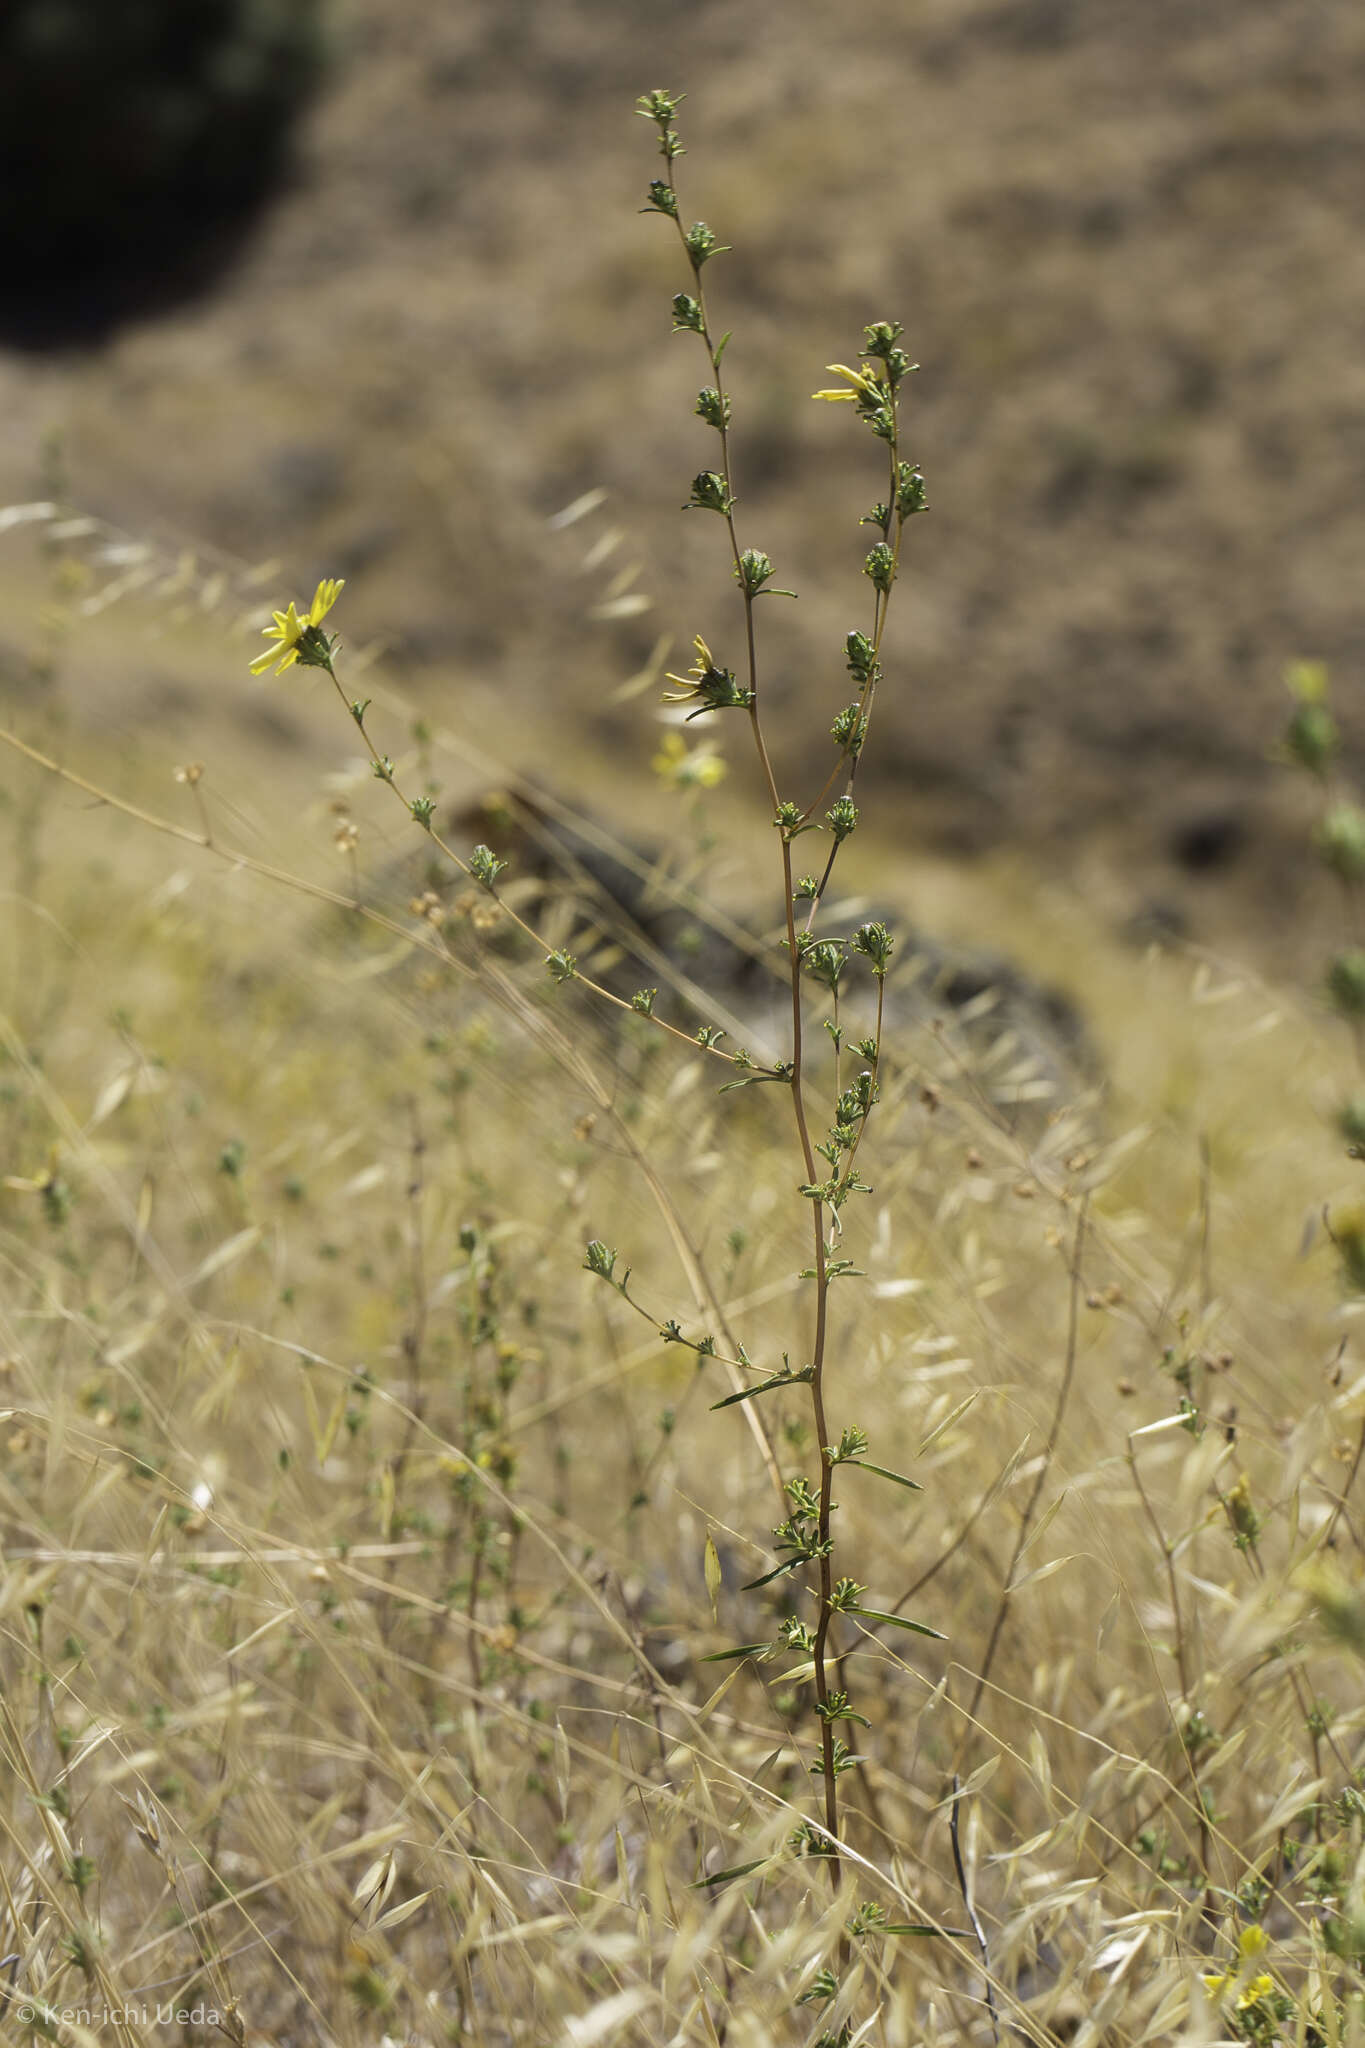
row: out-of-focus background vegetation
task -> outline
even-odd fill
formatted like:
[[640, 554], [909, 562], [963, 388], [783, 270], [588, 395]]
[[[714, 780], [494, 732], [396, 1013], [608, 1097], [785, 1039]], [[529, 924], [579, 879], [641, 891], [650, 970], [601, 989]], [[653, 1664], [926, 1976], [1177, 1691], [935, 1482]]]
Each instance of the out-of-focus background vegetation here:
[[[775, 738], [788, 766], [810, 765], [844, 686], [838, 647], [856, 606], [857, 513], [868, 496], [864, 448], [807, 395], [873, 316], [897, 314], [921, 363], [909, 439], [928, 476], [933, 517], [918, 524], [874, 761], [901, 837], [957, 850], [1019, 846], [1109, 887], [1121, 916], [1159, 907], [1211, 937], [1233, 913], [1282, 935], [1300, 912], [1302, 831], [1266, 758], [1289, 657], [1319, 655], [1347, 679], [1361, 658], [1362, 455], [1365, 439], [1362, 85], [1365, 25], [1341, 0], [1087, 7], [1076, 0], [870, 0], [853, 21], [808, 5], [345, 4], [324, 17], [332, 61], [298, 128], [294, 180], [199, 297], [110, 320], [86, 335], [68, 298], [67, 345], [0, 352], [0, 474], [9, 497], [34, 493], [43, 434], [60, 427], [76, 499], [123, 527], [282, 560], [301, 588], [323, 572], [351, 577], [351, 631], [382, 636], [410, 688], [529, 766], [544, 734], [583, 771], [587, 740], [632, 774], [644, 756], [638, 708], [603, 701], [661, 635], [723, 634], [707, 524], [673, 516], [708, 445], [687, 407], [697, 368], [668, 326], [674, 251], [655, 223], [632, 215], [651, 166], [632, 96], [652, 82], [688, 89], [696, 150], [682, 166], [685, 205], [737, 248], [711, 274], [732, 347], [744, 521], [803, 595], [799, 608], [770, 607]], [[586, 620], [581, 587], [546, 543], [545, 517], [593, 486], [606, 486], [656, 608], [627, 624]], [[190, 181], [181, 224], [143, 204], [158, 275], [204, 236]], [[144, 682], [108, 708], [125, 729], [165, 715], [165, 663], [143, 660]], [[48, 153], [80, 171], [83, 129], [49, 132]], [[1362, 737], [1349, 692], [1342, 707], [1351, 744]]]

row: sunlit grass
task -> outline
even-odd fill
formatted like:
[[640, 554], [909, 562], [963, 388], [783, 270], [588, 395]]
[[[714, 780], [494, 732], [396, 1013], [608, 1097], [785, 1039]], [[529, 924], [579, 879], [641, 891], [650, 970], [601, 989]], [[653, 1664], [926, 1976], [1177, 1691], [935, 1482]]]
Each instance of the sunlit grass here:
[[[646, 99], [668, 175], [648, 188], [691, 268], [673, 323], [701, 340], [714, 381], [696, 401], [718, 467], [694, 476], [689, 505], [722, 523], [748, 655], [729, 670], [702, 639], [669, 704], [729, 714], [753, 741], [754, 780], [719, 789], [729, 754], [649, 743], [651, 833], [620, 832], [592, 734], [559, 752], [557, 787], [532, 790], [469, 715], [417, 716], [373, 649], [333, 640], [335, 580], [272, 616], [279, 692], [215, 664], [261, 613], [265, 570], [162, 553], [44, 504], [29, 517], [48, 596], [11, 661], [4, 814], [16, 884], [5, 903], [0, 1058], [4, 1576], [0, 1672], [6, 2018], [28, 2033], [141, 2042], [167, 2021], [247, 2040], [890, 2044], [961, 2039], [1356, 2041], [1361, 2031], [1359, 1536], [1351, 1496], [1365, 1442], [1365, 1382], [1352, 1348], [1365, 1224], [1338, 1118], [1358, 1048], [1326, 1005], [1192, 947], [1125, 942], [1085, 896], [1005, 862], [968, 872], [918, 861], [864, 830], [853, 793], [907, 521], [924, 507], [924, 478], [898, 450], [899, 325], [874, 322], [843, 393], [889, 455], [860, 629], [843, 638], [833, 769], [809, 809], [784, 795], [763, 730], [754, 612], [774, 565], [736, 535], [722, 353], [700, 282], [716, 237], [678, 211], [671, 95]], [[116, 600], [138, 596], [172, 670], [160, 742], [132, 732], [117, 681], [141, 655]], [[1341, 828], [1321, 841], [1354, 911], [1365, 825], [1330, 780], [1306, 758]], [[613, 619], [633, 592], [587, 533], [588, 617]], [[605, 856], [623, 897], [594, 903], [581, 871]], [[666, 638], [609, 704], [657, 686]]]
[[[28, 979], [9, 988], [5, 1045], [6, 1851], [24, 1985], [59, 2005], [237, 2004], [244, 2025], [366, 2039], [381, 2008], [390, 2032], [487, 2040], [592, 2036], [711, 2038], [703, 2014], [731, 2009], [732, 2038], [788, 2038], [790, 1998], [828, 1940], [826, 1895], [791, 1863], [710, 1896], [695, 1877], [778, 1849], [802, 1797], [779, 1675], [697, 1659], [767, 1632], [762, 1597], [733, 1591], [763, 1569], [767, 1479], [706, 1375], [587, 1289], [579, 1245], [629, 1215], [639, 1284], [675, 1298], [682, 1270], [604, 1113], [523, 1019], [512, 1053], [487, 990], [189, 846], [167, 866], [55, 785], [46, 800], [40, 898], [22, 906]], [[946, 1643], [868, 1641], [853, 1655], [873, 1766], [848, 1826], [862, 1884], [897, 1920], [963, 1928], [942, 1800], [954, 1769], [968, 1782], [962, 1841], [1003, 2007], [1028, 2033], [1102, 2006], [1120, 2039], [1199, 2021], [1200, 1831], [1186, 1754], [1209, 1795], [1210, 1941], [1238, 1884], [1273, 1873], [1271, 1971], [1296, 1996], [1311, 1979], [1321, 1877], [1338, 1797], [1359, 1740], [1355, 1673], [1307, 1622], [1293, 1567], [1328, 1528], [1348, 1570], [1355, 1525], [1336, 1505], [1360, 1437], [1360, 1400], [1331, 1244], [1305, 1226], [1352, 1175], [1331, 1141], [1323, 1103], [1348, 1050], [1303, 1001], [1181, 956], [1142, 956], [1043, 895], [1018, 950], [1048, 963], [1048, 929], [1065, 931], [1108, 1086], [1070, 1151], [1001, 1128], [930, 1030], [905, 1044], [903, 1100], [883, 1128], [864, 1243], [871, 1288], [844, 1302], [833, 1335], [848, 1402], [926, 1488], [893, 1512], [846, 1477], [839, 1510], [869, 1576], [946, 1632]], [[796, 1314], [784, 1173], [768, 1105], [717, 1103], [712, 1076], [593, 1035], [598, 1073], [687, 1218], [741, 1340], [772, 1349]], [[887, 2041], [980, 2024], [981, 1981], [961, 1936], [910, 1940], [877, 1997]], [[974, 1728], [963, 1721], [1052, 1415], [1076, 1295], [1075, 1377]], [[339, 859], [308, 771], [258, 852], [285, 865]], [[1219, 1505], [1245, 1472], [1264, 1531], [1249, 1557]], [[1207, 1421], [1198, 1441], [1174, 1424], [1182, 1369]], [[727, 1175], [745, 1185], [745, 1243], [726, 1242]], [[352, 1894], [390, 1851], [396, 1874], [382, 1907]], [[710, 1530], [726, 1583], [713, 1621], [702, 1566]], [[1295, 1688], [1328, 1705], [1317, 1755]], [[1211, 1738], [1182, 1753], [1177, 1727], [1196, 1704]], [[1092, 1185], [1080, 1276], [1071, 1275], [1079, 1194]], [[124, 1801], [141, 1794], [158, 1818], [157, 1854]], [[533, 965], [512, 983], [554, 1030]], [[1275, 1860], [1296, 1839], [1306, 1881]]]

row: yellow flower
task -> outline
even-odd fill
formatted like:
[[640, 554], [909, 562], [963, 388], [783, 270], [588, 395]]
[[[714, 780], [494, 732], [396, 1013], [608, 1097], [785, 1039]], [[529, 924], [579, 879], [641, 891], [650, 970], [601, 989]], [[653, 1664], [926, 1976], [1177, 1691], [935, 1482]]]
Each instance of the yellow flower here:
[[695, 697], [700, 679], [715, 666], [710, 649], [701, 636], [694, 636], [696, 657], [687, 676], [680, 676], [667, 671], [664, 678], [679, 685], [679, 693], [663, 693], [663, 702], [675, 702], [690, 701]]
[[836, 363], [826, 365], [827, 371], [841, 376], [847, 380], [851, 388], [822, 390], [811, 395], [814, 399], [833, 402], [854, 402], [861, 396], [874, 396], [880, 391], [879, 379], [873, 373]]
[[1237, 2000], [1237, 2010], [1246, 2010], [1272, 1994], [1275, 1988], [1274, 1979], [1268, 1974], [1261, 1974], [1252, 1979]]
[[1297, 660], [1290, 663], [1285, 671], [1285, 682], [1291, 694], [1302, 704], [1324, 704], [1329, 696], [1329, 673], [1325, 663], [1314, 660]]
[[1236, 1968], [1219, 1974], [1205, 1974], [1201, 1980], [1210, 2001], [1221, 2003], [1236, 1992], [1236, 2011], [1247, 2011], [1273, 1996], [1276, 1988], [1274, 1977], [1263, 1971], [1247, 1979], [1245, 1971], [1265, 1954], [1270, 1945], [1269, 1938], [1259, 1925], [1251, 1924], [1244, 1928], [1238, 1938], [1238, 1962]]
[[265, 637], [278, 643], [250, 663], [251, 673], [261, 675], [276, 664], [275, 673], [280, 674], [300, 659], [300, 642], [309, 630], [317, 627], [331, 608], [344, 585], [344, 579], [325, 579], [318, 584], [311, 606], [300, 616], [292, 599], [286, 611], [273, 613], [274, 623], [263, 629]]
[[659, 752], [652, 758], [651, 767], [661, 779], [677, 788], [712, 788], [722, 780], [727, 772], [724, 759], [703, 746], [690, 752], [680, 734], [671, 731], [662, 741]]

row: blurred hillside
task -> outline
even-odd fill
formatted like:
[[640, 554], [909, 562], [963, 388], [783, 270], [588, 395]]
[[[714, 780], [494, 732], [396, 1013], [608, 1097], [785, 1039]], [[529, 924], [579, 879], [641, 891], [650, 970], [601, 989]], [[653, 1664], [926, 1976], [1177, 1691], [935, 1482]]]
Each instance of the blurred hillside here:
[[[1120, 915], [1173, 904], [1198, 936], [1286, 931], [1310, 885], [1299, 800], [1266, 755], [1282, 721], [1284, 662], [1311, 654], [1333, 665], [1350, 757], [1362, 746], [1360, 564], [1365, 555], [1365, 247], [1365, 14], [1345, 0], [1109, 0], [871, 0], [852, 18], [806, 4], [636, 6], [620, 0], [351, 1], [337, 20], [338, 63], [304, 130], [298, 178], [234, 269], [194, 307], [127, 329], [89, 354], [0, 357], [0, 491], [11, 500], [39, 489], [43, 435], [62, 428], [73, 500], [127, 529], [281, 560], [280, 595], [344, 574], [349, 639], [383, 638], [404, 687], [522, 767], [647, 762], [651, 694], [614, 704], [613, 690], [668, 633], [676, 667], [698, 628], [723, 656], [736, 618], [716, 532], [677, 512], [710, 444], [689, 410], [703, 367], [694, 342], [669, 335], [668, 298], [683, 282], [671, 233], [636, 212], [656, 163], [633, 97], [653, 84], [685, 89], [683, 203], [735, 248], [708, 273], [730, 349], [742, 538], [767, 549], [802, 601], [764, 614], [781, 773], [824, 768], [816, 736], [847, 697], [840, 641], [865, 610], [856, 519], [881, 485], [874, 450], [844, 411], [807, 402], [826, 362], [851, 357], [865, 319], [899, 315], [921, 366], [910, 447], [927, 474], [932, 515], [913, 527], [871, 774], [902, 839], [955, 851], [1010, 846], [1094, 880]], [[555, 510], [597, 485], [629, 539], [587, 580], [577, 539], [546, 528]], [[652, 610], [594, 620], [607, 573], [636, 565]], [[152, 714], [134, 684], [106, 713], [127, 734]]]

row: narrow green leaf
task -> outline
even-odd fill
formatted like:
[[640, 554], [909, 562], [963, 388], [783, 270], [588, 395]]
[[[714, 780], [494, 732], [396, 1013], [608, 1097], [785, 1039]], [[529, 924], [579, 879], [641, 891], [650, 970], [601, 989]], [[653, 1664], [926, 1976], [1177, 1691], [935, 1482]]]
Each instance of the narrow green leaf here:
[[894, 1471], [869, 1462], [865, 1460], [844, 1460], [844, 1464], [851, 1465], [856, 1469], [865, 1469], [905, 1488], [918, 1491], [923, 1489], [920, 1483]]
[[712, 1413], [779, 1388], [790, 1387], [809, 1382], [813, 1376], [813, 1368], [808, 1366], [793, 1373], [778, 1374], [749, 1388], [740, 1390], [712, 1405]]
[[922, 1923], [897, 1923], [886, 1925], [876, 1931], [889, 1936], [892, 1935], [925, 1938], [937, 1938], [941, 1935], [960, 1935], [965, 1931], [952, 1929], [941, 1929]]
[[790, 1083], [790, 1074], [777, 1071], [759, 1071], [747, 1074], [742, 1079], [725, 1083], [718, 1089], [718, 1093], [730, 1092], [735, 1089], [766, 1082], [779, 1082], [785, 1085]]
[[868, 1609], [864, 1607], [853, 1607], [845, 1611], [864, 1620], [889, 1625], [939, 1640], [946, 1640], [944, 1633], [928, 1625], [905, 1617], [882, 1611]]
[[797, 1557], [779, 1565], [769, 1572], [741, 1587], [741, 1591], [759, 1590], [777, 1578], [796, 1569], [803, 1564], [811, 1561], [803, 1557]]
[[725, 1883], [735, 1881], [765, 1867], [771, 1859], [764, 1857], [743, 1865], [733, 1867], [695, 1881], [688, 1887], [692, 1889], [710, 1888]]
[[721, 1662], [771, 1654], [773, 1647], [772, 1643], [765, 1642], [741, 1645], [724, 1651], [709, 1654], [698, 1661], [704, 1662]]

